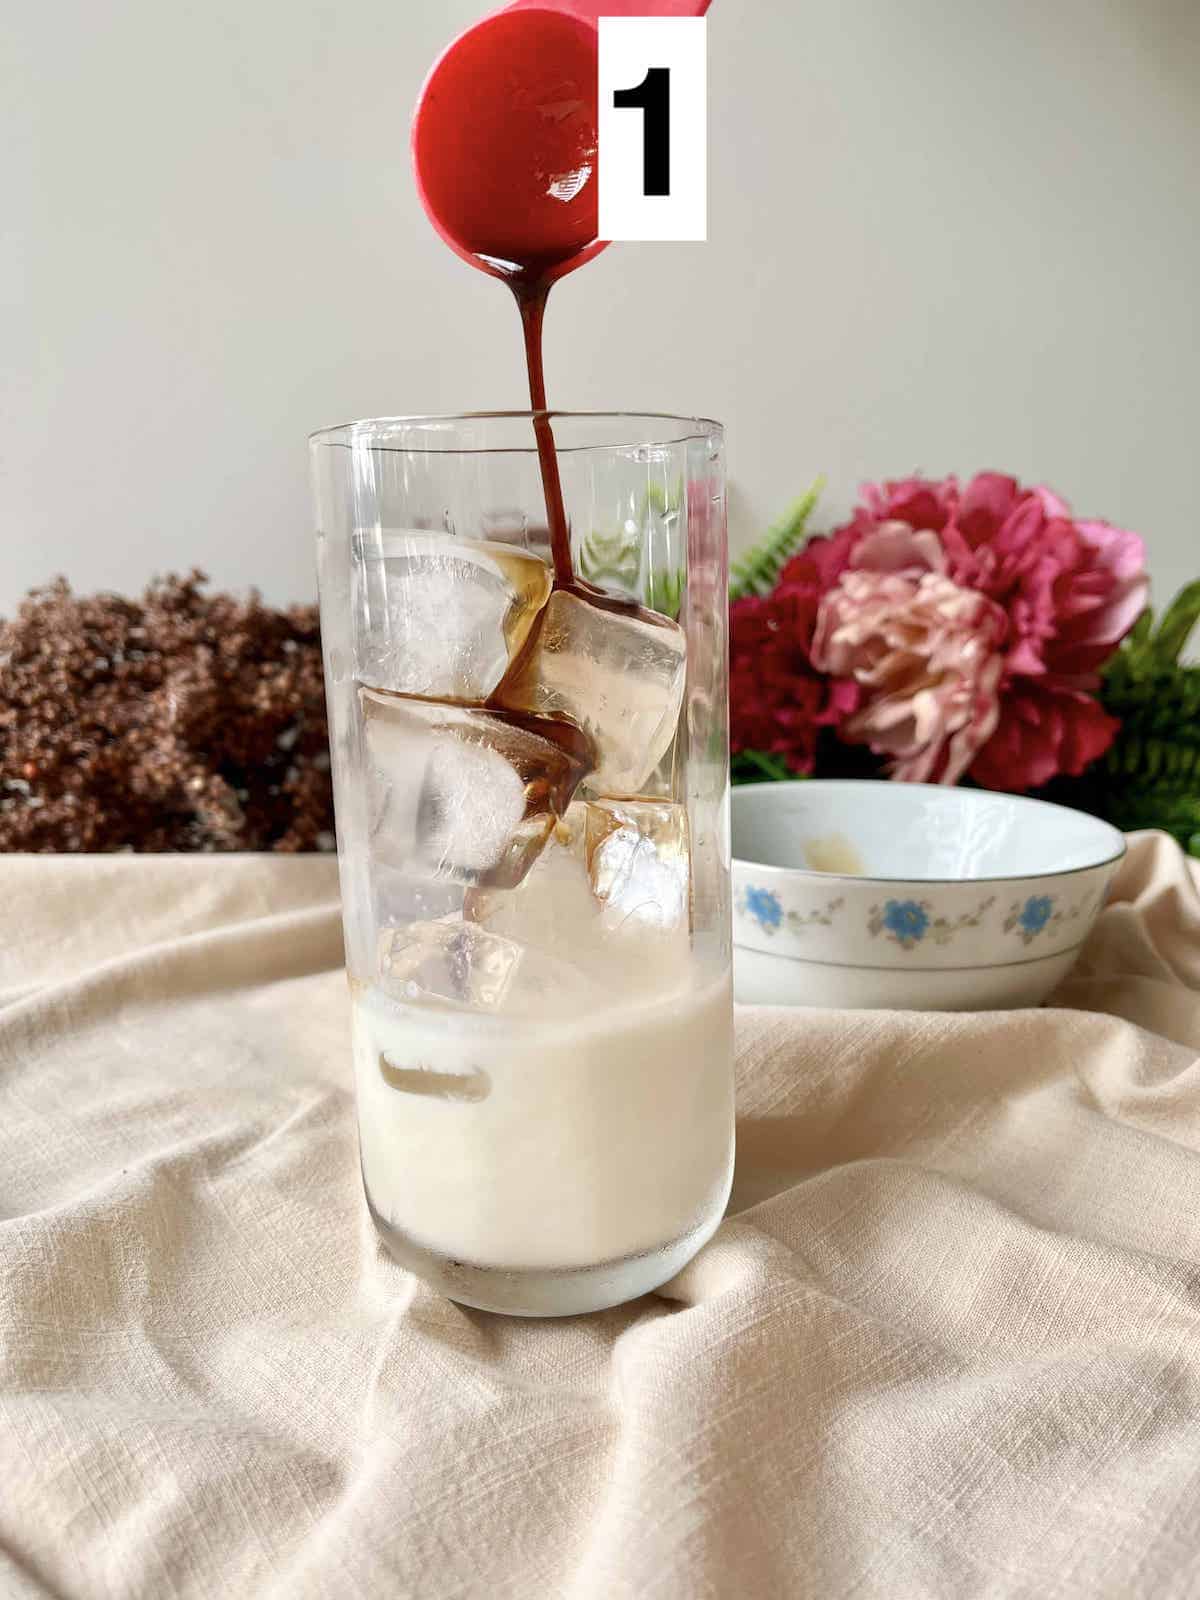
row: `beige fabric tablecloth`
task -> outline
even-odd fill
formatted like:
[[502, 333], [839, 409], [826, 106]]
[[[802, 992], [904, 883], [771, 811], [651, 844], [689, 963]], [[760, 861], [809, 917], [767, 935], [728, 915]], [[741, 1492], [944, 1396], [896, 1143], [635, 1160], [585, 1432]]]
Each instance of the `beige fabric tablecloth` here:
[[602, 1316], [526, 1324], [457, 1308], [406, 1276], [376, 1245], [360, 1197], [333, 863], [311, 858], [0, 858], [0, 1547], [0, 1594], [95, 1597], [542, 1597], [1197, 1596], [1200, 1583], [1200, 904], [1185, 862], [1166, 839], [1136, 836], [1110, 905], [1056, 1008], [994, 1016], [746, 1010], [739, 1016], [739, 1155], [733, 1214], [701, 1257], [662, 1293]]

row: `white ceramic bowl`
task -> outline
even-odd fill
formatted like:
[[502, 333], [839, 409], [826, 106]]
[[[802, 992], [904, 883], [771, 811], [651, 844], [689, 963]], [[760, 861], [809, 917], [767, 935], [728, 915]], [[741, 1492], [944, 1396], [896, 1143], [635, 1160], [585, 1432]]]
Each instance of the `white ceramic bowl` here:
[[808, 780], [737, 787], [732, 800], [735, 995], [746, 1003], [918, 1009], [987, 1009], [1038, 1004], [1068, 972], [1098, 913], [1126, 845], [1119, 830], [1085, 813], [1027, 798], [975, 790], [885, 782]]

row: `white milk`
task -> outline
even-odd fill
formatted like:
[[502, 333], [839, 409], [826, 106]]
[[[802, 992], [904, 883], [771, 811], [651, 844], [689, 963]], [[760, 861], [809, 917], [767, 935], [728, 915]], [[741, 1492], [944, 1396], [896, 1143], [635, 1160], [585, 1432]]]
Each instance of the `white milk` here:
[[354, 1049], [363, 1172], [370, 1198], [381, 1217], [414, 1243], [457, 1262], [517, 1270], [579, 1268], [658, 1249], [718, 1220], [728, 1191], [733, 1151], [732, 1017], [728, 979], [704, 989], [689, 989], [650, 1004], [621, 1004], [565, 1022], [470, 1014], [399, 1004], [381, 990], [356, 985], [353, 1008]]

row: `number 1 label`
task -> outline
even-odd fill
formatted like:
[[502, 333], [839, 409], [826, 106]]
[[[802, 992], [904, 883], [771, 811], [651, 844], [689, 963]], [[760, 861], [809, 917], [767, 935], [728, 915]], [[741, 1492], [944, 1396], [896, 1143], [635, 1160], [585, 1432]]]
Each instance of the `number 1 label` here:
[[703, 240], [706, 236], [706, 21], [702, 17], [599, 17], [599, 237], [617, 240]]

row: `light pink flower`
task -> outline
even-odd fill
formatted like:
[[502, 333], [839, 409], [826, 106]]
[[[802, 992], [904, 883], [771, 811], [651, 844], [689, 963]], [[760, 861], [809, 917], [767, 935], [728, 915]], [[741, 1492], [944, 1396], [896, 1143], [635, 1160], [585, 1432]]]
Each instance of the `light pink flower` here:
[[1067, 504], [1045, 487], [1025, 489], [1012, 477], [983, 472], [961, 487], [953, 476], [939, 481], [914, 478], [864, 486], [854, 517], [827, 541], [838, 560], [818, 614], [811, 659], [820, 669], [849, 676], [863, 692], [859, 709], [839, 727], [842, 737], [892, 757], [894, 777], [952, 782], [965, 773], [992, 787], [1022, 789], [1039, 785], [1060, 772], [1078, 772], [1111, 744], [1117, 726], [1088, 691], [1099, 687], [1098, 672], [1146, 605], [1148, 586], [1141, 538], [1101, 522], [1074, 519]]
[[[875, 558], [883, 570], [855, 566], [845, 572], [820, 603], [811, 655], [816, 668], [855, 682], [863, 692], [864, 705], [841, 725], [842, 736], [893, 759], [892, 775], [903, 780], [956, 782], [997, 726], [1006, 623], [1003, 611], [990, 600], [922, 564], [939, 558], [935, 535], [915, 532], [901, 524], [886, 524], [855, 550], [854, 560]], [[907, 552], [909, 563], [897, 571]]]

